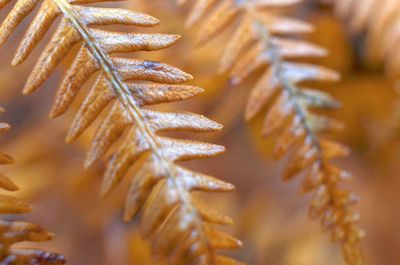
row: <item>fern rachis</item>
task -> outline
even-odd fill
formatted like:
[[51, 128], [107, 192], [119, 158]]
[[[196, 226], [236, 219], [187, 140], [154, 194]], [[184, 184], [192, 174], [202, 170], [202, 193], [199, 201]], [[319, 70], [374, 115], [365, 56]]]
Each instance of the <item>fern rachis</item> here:
[[[65, 0], [45, 0], [20, 46], [12, 64], [21, 63], [43, 36], [53, 20], [59, 15], [63, 16], [62, 21], [29, 77], [24, 92], [29, 93], [38, 88], [48, 77], [55, 67], [75, 44], [81, 41], [83, 44], [74, 62], [61, 83], [51, 114], [55, 117], [65, 113], [81, 87], [90, 76], [100, 70], [98, 78], [82, 105], [73, 122], [67, 140], [71, 141], [78, 137], [110, 102], [114, 103], [107, 116], [98, 129], [86, 162], [87, 166], [98, 159], [121, 137], [123, 132], [130, 127], [126, 137], [109, 161], [106, 170], [102, 188], [102, 194], [107, 194], [117, 185], [133, 163], [141, 163], [139, 171], [133, 178], [126, 202], [125, 220], [129, 220], [143, 207], [141, 227], [144, 236], [152, 238], [154, 253], [162, 259], [167, 259], [168, 264], [236, 264], [233, 260], [214, 254], [217, 248], [234, 248], [241, 245], [240, 241], [213, 229], [204, 222], [219, 223], [231, 223], [230, 219], [210, 209], [200, 202], [194, 201], [190, 194], [190, 190], [227, 191], [234, 189], [232, 185], [202, 174], [190, 171], [174, 164], [175, 161], [215, 156], [224, 151], [223, 147], [199, 142], [178, 140], [156, 135], [157, 131], [184, 130], [199, 132], [216, 131], [220, 129], [220, 125], [202, 116], [188, 113], [168, 113], [146, 110], [142, 106], [185, 99], [199, 93], [202, 89], [175, 84], [190, 80], [191, 76], [173, 67], [161, 63], [112, 57], [111, 53], [161, 49], [170, 45], [178, 38], [174, 35], [113, 33], [90, 28], [91, 25], [122, 24], [145, 26], [153, 26], [159, 22], [150, 16], [122, 10], [79, 6]], [[38, 1], [32, 0], [20, 0], [2, 25], [0, 39], [2, 44], [21, 20], [31, 11]], [[147, 82], [162, 83], [153, 84]]]

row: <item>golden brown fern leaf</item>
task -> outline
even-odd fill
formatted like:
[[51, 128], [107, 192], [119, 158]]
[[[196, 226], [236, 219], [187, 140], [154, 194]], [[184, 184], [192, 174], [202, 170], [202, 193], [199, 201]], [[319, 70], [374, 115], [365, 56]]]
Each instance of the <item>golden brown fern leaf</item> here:
[[[155, 255], [169, 264], [240, 264], [233, 260], [216, 254], [217, 249], [241, 247], [240, 241], [211, 227], [210, 223], [224, 224], [231, 223], [231, 219], [192, 199], [191, 191], [230, 191], [234, 189], [233, 185], [203, 174], [191, 171], [175, 164], [178, 161], [212, 157], [220, 154], [225, 150], [222, 146], [194, 141], [174, 139], [157, 135], [161, 131], [213, 132], [222, 129], [220, 125], [200, 115], [183, 112], [164, 112], [145, 109], [142, 106], [181, 100], [197, 95], [203, 89], [178, 84], [192, 79], [190, 75], [168, 65], [157, 62], [116, 57], [111, 54], [163, 49], [178, 40], [178, 35], [111, 32], [92, 27], [113, 24], [122, 24], [146, 27], [158, 24], [158, 20], [150, 16], [121, 9], [102, 8], [77, 5], [105, 0], [44, 0], [20, 45], [13, 60], [13, 64], [21, 64], [42, 38], [56, 17], [61, 16], [61, 22], [28, 78], [24, 92], [29, 93], [37, 89], [47, 78], [75, 44], [81, 43], [80, 51], [61, 82], [51, 113], [51, 117], [57, 117], [67, 110], [83, 85], [92, 75], [99, 71], [97, 80], [86, 97], [76, 115], [66, 140], [71, 142], [84, 132], [107, 106], [111, 105], [96, 133], [85, 164], [89, 166], [104, 155], [113, 145], [115, 150], [107, 164], [101, 192], [104, 196], [116, 187], [134, 164], [138, 165], [137, 173], [133, 177], [126, 200], [125, 219], [129, 220], [142, 209], [141, 231], [144, 237], [151, 239]], [[36, 0], [19, 0], [0, 28], [0, 42], [4, 43], [17, 26], [33, 9], [40, 2]]]
[[[326, 54], [325, 50], [315, 45], [295, 39], [288, 39], [287, 35], [310, 32], [313, 28], [305, 22], [286, 17], [283, 10], [295, 4], [300, 0], [277, 1], [273, 0], [237, 1], [231, 0], [217, 1], [197, 0], [194, 4], [188, 20], [189, 26], [204, 17], [204, 21], [199, 30], [199, 43], [205, 43], [234, 22], [238, 25], [223, 53], [220, 66], [220, 72], [229, 72], [234, 85], [241, 83], [247, 77], [261, 67], [268, 66], [250, 93], [246, 109], [245, 118], [249, 120], [262, 110], [272, 100], [272, 104], [266, 114], [263, 130], [265, 136], [276, 134], [275, 157], [280, 158], [292, 151], [292, 158], [283, 177], [286, 181], [303, 172], [305, 178], [300, 193], [315, 192], [310, 208], [311, 217], [320, 219], [324, 229], [330, 230], [333, 240], [340, 242], [346, 260], [349, 265], [362, 265], [362, 255], [359, 244], [363, 232], [354, 225], [359, 216], [350, 211], [349, 207], [354, 201], [354, 196], [349, 192], [341, 188], [339, 184], [341, 180], [348, 178], [349, 174], [331, 163], [332, 159], [347, 155], [348, 149], [338, 143], [320, 138], [319, 133], [337, 128], [339, 124], [331, 119], [311, 112], [313, 108], [329, 109], [338, 107], [339, 103], [326, 93], [316, 90], [300, 87], [303, 81], [336, 81], [339, 77], [337, 73], [324, 67], [292, 61], [294, 59], [323, 56]], [[206, 10], [209, 15], [205, 15]]]
[[399, 28], [400, 20], [400, 2], [396, 0], [336, 0], [338, 1], [333, 1], [336, 13], [349, 23], [351, 30], [356, 32], [367, 31], [367, 53], [369, 58], [373, 60], [384, 60], [388, 73], [397, 77], [400, 73], [400, 56], [396, 48], [400, 46], [400, 32]]
[[[38, 249], [17, 248], [13, 247], [14, 244], [25, 241], [38, 242], [48, 241], [53, 238], [53, 234], [48, 232], [37, 225], [26, 222], [0, 219], [0, 263], [6, 265], [23, 265], [38, 264], [36, 265], [64, 264], [65, 260], [62, 255], [48, 252]], [[31, 207], [23, 201], [8, 195], [0, 194], [0, 214], [18, 214], [30, 212]], [[9, 191], [17, 191], [18, 187], [7, 177], [0, 173], [0, 188]], [[0, 152], [0, 163], [1, 165], [14, 163], [14, 160], [6, 154]], [[11, 127], [5, 123], [0, 123], [0, 131], [2, 132], [7, 130]], [[5, 111], [0, 108], [0, 112]]]

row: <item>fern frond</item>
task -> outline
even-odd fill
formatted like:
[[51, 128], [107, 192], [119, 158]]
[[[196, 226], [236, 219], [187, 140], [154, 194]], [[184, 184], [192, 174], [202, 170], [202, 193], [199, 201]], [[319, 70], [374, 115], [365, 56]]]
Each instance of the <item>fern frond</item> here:
[[[172, 264], [240, 264], [234, 260], [216, 255], [216, 249], [241, 247], [240, 241], [211, 227], [209, 223], [231, 223], [230, 219], [195, 201], [191, 195], [191, 191], [230, 191], [234, 189], [233, 185], [184, 168], [174, 163], [178, 161], [212, 157], [220, 154], [225, 150], [222, 146], [194, 141], [174, 139], [157, 135], [160, 131], [174, 131], [211, 132], [220, 130], [222, 126], [198, 114], [146, 110], [143, 106], [182, 100], [196, 95], [203, 90], [196, 87], [178, 84], [193, 79], [190, 75], [174, 67], [157, 62], [115, 57], [113, 53], [122, 53], [163, 49], [178, 40], [178, 35], [111, 32], [92, 27], [113, 24], [121, 24], [147, 27], [159, 24], [158, 20], [150, 16], [121, 9], [92, 7], [77, 5], [95, 2], [105, 2], [101, 0], [44, 0], [20, 45], [13, 60], [13, 65], [24, 61], [46, 32], [56, 17], [61, 16], [61, 22], [30, 75], [24, 89], [24, 93], [34, 92], [49, 76], [74, 45], [80, 43], [81, 47], [74, 61], [62, 80], [50, 116], [56, 117], [62, 114], [69, 108], [85, 81], [98, 72], [97, 80], [83, 102], [74, 120], [66, 140], [73, 141], [86, 130], [106, 107], [111, 105], [94, 138], [85, 165], [89, 166], [109, 151], [111, 146], [117, 146], [106, 166], [101, 192], [104, 196], [116, 187], [134, 164], [138, 164], [138, 171], [133, 177], [126, 200], [125, 220], [129, 220], [142, 209], [141, 231], [144, 237], [151, 239], [155, 256]], [[33, 9], [40, 2], [36, 0], [19, 0], [0, 28], [0, 42], [4, 43], [17, 26]]]
[[[45, 265], [57, 265], [64, 264], [65, 260], [63, 256], [59, 254], [47, 252], [40, 249], [19, 248], [13, 247], [14, 244], [25, 241], [38, 242], [48, 241], [53, 238], [53, 234], [48, 232], [40, 227], [34, 224], [26, 222], [0, 219], [0, 263], [10, 265], [28, 265], [32, 264]], [[4, 215], [26, 213], [31, 211], [30, 205], [17, 198], [4, 194], [0, 194], [0, 214], [6, 214]], [[15, 185], [11, 179], [0, 173], [0, 188], [9, 191], [17, 191], [19, 188]], [[10, 164], [14, 163], [13, 158], [4, 153], [0, 153], [0, 164]], [[0, 123], [0, 132], [6, 131], [11, 128], [7, 123]], [[4, 112], [4, 109], [0, 108], [0, 112]]]
[[317, 90], [301, 87], [303, 81], [336, 81], [340, 77], [335, 71], [319, 66], [293, 61], [297, 59], [324, 56], [327, 52], [322, 48], [310, 43], [286, 37], [287, 35], [306, 33], [313, 30], [312, 26], [302, 21], [286, 17], [282, 9], [290, 7], [301, 0], [276, 1], [272, 0], [246, 0], [238, 1], [230, 0], [218, 1], [196, 0], [193, 4], [188, 20], [189, 25], [205, 20], [199, 27], [199, 44], [205, 43], [233, 24], [238, 25], [223, 53], [220, 65], [220, 72], [229, 72], [234, 85], [241, 83], [251, 74], [262, 67], [266, 69], [250, 93], [244, 117], [249, 120], [257, 114], [272, 100], [271, 106], [266, 114], [263, 129], [263, 136], [276, 135], [276, 144], [274, 154], [278, 159], [292, 151], [292, 157], [282, 178], [288, 180], [303, 172], [305, 178], [300, 190], [301, 193], [315, 192], [309, 211], [312, 218], [319, 218], [324, 229], [331, 231], [332, 239], [340, 243], [345, 259], [349, 265], [362, 265], [362, 255], [359, 244], [363, 232], [354, 225], [359, 215], [351, 212], [349, 207], [355, 202], [354, 195], [340, 187], [340, 182], [349, 177], [348, 173], [332, 164], [332, 159], [347, 155], [348, 149], [340, 144], [332, 141], [320, 138], [320, 133], [340, 127], [338, 123], [327, 117], [318, 115], [311, 111], [316, 108], [329, 109], [338, 107], [339, 103], [326, 93]]

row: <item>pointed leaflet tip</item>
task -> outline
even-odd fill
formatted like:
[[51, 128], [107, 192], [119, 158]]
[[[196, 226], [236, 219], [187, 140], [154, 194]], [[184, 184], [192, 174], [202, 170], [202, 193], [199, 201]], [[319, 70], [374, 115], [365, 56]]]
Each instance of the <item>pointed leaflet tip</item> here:
[[91, 166], [92, 166], [92, 165], [95, 161], [95, 159], [93, 159], [93, 156], [87, 156], [84, 162], [84, 168], [87, 169]]
[[23, 96], [24, 95], [28, 95], [34, 92], [39, 86], [40, 85], [35, 85], [34, 82], [36, 81], [32, 80], [29, 80], [32, 78], [28, 78], [28, 80], [25, 85], [22, 91]]
[[205, 89], [204, 89], [200, 87], [191, 87], [192, 89], [193, 94], [196, 95], [203, 93], [204, 93]]
[[69, 133], [65, 138], [65, 142], [68, 143], [72, 143], [75, 139], [73, 137], [73, 135], [72, 137]]
[[209, 238], [211, 246], [216, 249], [233, 249], [240, 248], [244, 245], [243, 244], [240, 240], [233, 237], [233, 236], [229, 235], [224, 232], [212, 229], [213, 228], [208, 228], [207, 230], [207, 234]]
[[90, 167], [97, 161], [98, 161], [99, 157], [98, 152], [96, 149], [94, 152], [92, 146], [86, 156], [84, 163], [84, 168], [86, 169]]
[[22, 63], [23, 61], [21, 57], [20, 58], [19, 54], [16, 54], [12, 60], [11, 64], [12, 66], [16, 66]]
[[223, 125], [217, 122], [210, 120], [212, 123], [213, 127], [212, 129], [216, 131], [222, 131], [223, 127]]
[[22, 90], [22, 94], [24, 95], [28, 95], [32, 93], [34, 91], [29, 90], [31, 89], [25, 88]]
[[55, 236], [55, 234], [51, 232], [47, 232], [46, 234], [45, 241], [50, 240], [52, 240]]
[[[138, 22], [135, 24], [143, 27], [148, 27], [155, 26], [160, 24], [160, 21], [156, 18], [150, 15], [144, 13], [132, 12], [125, 9], [120, 9], [112, 8], [108, 9], [102, 8], [107, 11], [109, 11], [106, 13], [110, 13], [109, 10], [117, 10], [117, 12], [123, 13], [127, 13], [131, 15], [134, 21]], [[99, 8], [97, 8], [97, 10], [102, 10]]]
[[[54, 119], [60, 116], [60, 114], [59, 116], [53, 108], [48, 115], [48, 116], [50, 119]], [[66, 142], [70, 142], [67, 140], [66, 138]]]
[[7, 131], [11, 129], [11, 126], [9, 124], [5, 123], [0, 123], [0, 132], [2, 132]]
[[19, 189], [19, 187], [10, 179], [1, 173], [0, 174], [0, 187], [8, 191], [18, 191]]
[[185, 80], [184, 82], [186, 82], [194, 79], [194, 77], [192, 75], [182, 71], [182, 74]]
[[173, 38], [173, 42], [171, 43], [173, 43], [179, 40], [179, 38], [180, 40], [182, 36], [178, 34], [169, 34], [169, 37], [170, 35], [172, 40]]

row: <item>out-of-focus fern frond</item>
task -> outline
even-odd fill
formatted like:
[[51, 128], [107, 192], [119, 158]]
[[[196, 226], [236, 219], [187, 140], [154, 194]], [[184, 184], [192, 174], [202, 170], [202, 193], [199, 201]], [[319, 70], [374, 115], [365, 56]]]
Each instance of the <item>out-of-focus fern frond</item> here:
[[[25, 241], [40, 242], [47, 241], [53, 238], [53, 234], [48, 232], [37, 225], [31, 223], [20, 221], [9, 220], [2, 218], [0, 220], [0, 263], [10, 265], [28, 265], [32, 264], [45, 265], [57, 265], [64, 264], [65, 260], [63, 256], [59, 254], [47, 252], [43, 250], [39, 249], [18, 248], [13, 246], [14, 244]], [[30, 212], [31, 208], [28, 204], [17, 198], [4, 194], [0, 194], [0, 214], [20, 214]], [[0, 188], [9, 191], [17, 191], [19, 187], [14, 184], [12, 180], [0, 173]], [[14, 163], [14, 159], [4, 153], [0, 153], [0, 164], [10, 164]], [[0, 132], [7, 131], [10, 127], [7, 123], [0, 123]], [[0, 113], [5, 110], [0, 109]]]
[[343, 19], [349, 24], [352, 31], [357, 32], [367, 32], [367, 53], [369, 58], [373, 60], [383, 60], [385, 63], [386, 69], [389, 74], [397, 77], [400, 73], [400, 56], [397, 51], [397, 49], [400, 45], [400, 32], [399, 28], [400, 18], [400, 2], [395, 0], [362, 0], [358, 1], [352, 0], [339, 0], [337, 1], [332, 1], [337, 15]]
[[220, 72], [229, 72], [232, 84], [236, 85], [243, 82], [247, 77], [260, 68], [266, 68], [250, 93], [244, 117], [248, 120], [258, 114], [269, 102], [273, 102], [266, 115], [263, 130], [263, 136], [276, 135], [275, 157], [280, 158], [289, 153], [293, 153], [283, 178], [288, 181], [303, 171], [305, 179], [299, 192], [304, 193], [313, 192], [314, 196], [310, 208], [310, 215], [314, 218], [319, 218], [324, 229], [330, 230], [333, 240], [340, 243], [346, 260], [349, 265], [362, 265], [362, 255], [359, 244], [364, 232], [354, 225], [360, 215], [350, 212], [350, 205], [356, 201], [354, 195], [340, 187], [340, 182], [348, 178], [350, 174], [331, 163], [332, 159], [347, 155], [349, 149], [336, 142], [320, 138], [320, 133], [333, 130], [341, 127], [339, 123], [327, 117], [313, 113], [312, 109], [330, 109], [339, 107], [339, 103], [326, 93], [316, 90], [302, 87], [301, 83], [307, 81], [336, 81], [340, 77], [335, 71], [319, 66], [293, 61], [297, 59], [325, 56], [326, 52], [323, 48], [307, 42], [287, 37], [296, 34], [308, 33], [313, 30], [312, 25], [297, 19], [287, 17], [283, 11], [302, 0], [275, 1], [271, 0], [244, 0], [240, 1], [230, 0], [217, 1], [209, 0], [198, 0], [193, 3], [187, 22], [189, 26], [199, 24], [198, 44], [204, 44], [230, 26], [237, 25], [223, 53], [219, 68]]

